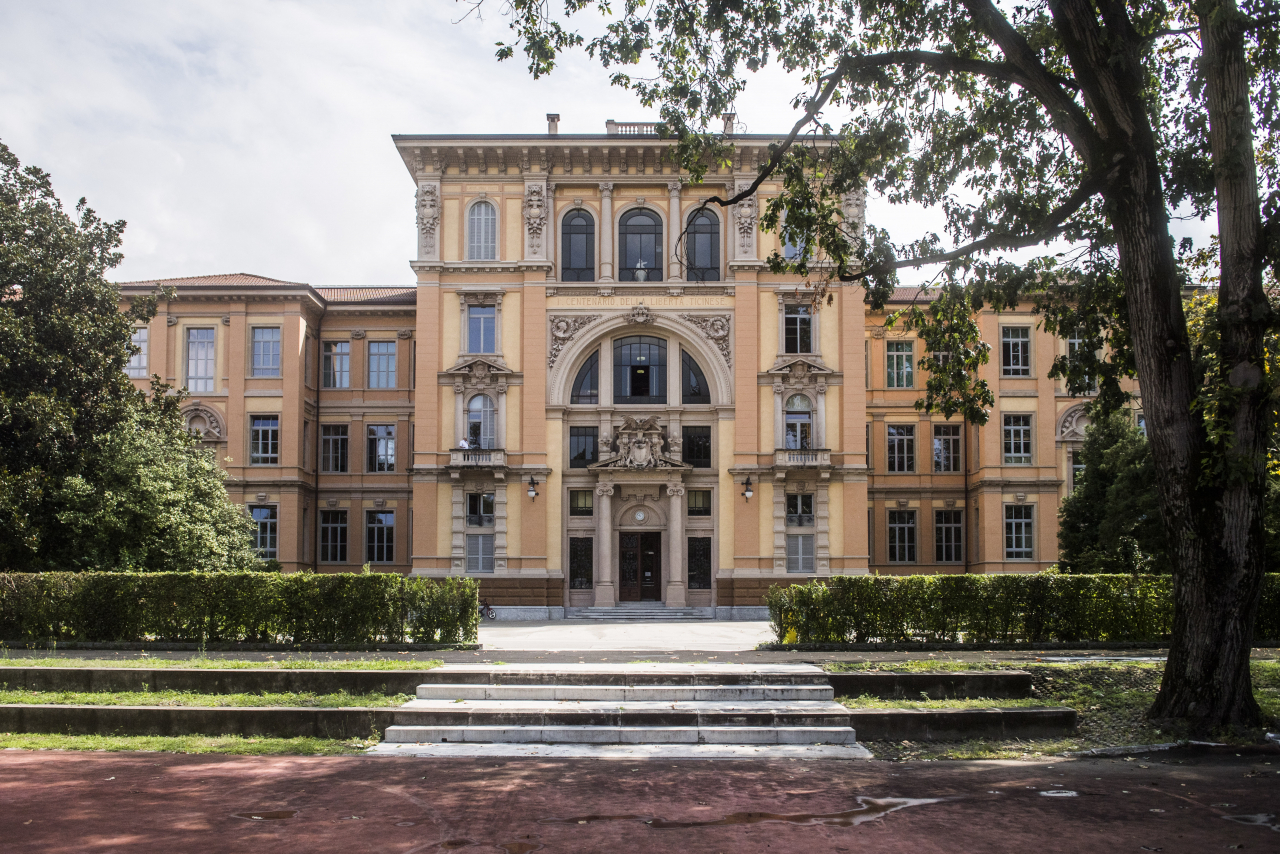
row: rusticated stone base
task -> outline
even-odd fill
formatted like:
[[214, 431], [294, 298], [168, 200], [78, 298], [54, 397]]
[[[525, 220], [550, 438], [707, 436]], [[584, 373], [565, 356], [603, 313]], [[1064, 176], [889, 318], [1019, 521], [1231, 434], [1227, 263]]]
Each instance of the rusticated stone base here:
[[810, 576], [787, 577], [773, 577], [721, 578], [717, 579], [717, 606], [750, 606], [761, 607], [765, 605], [764, 596], [772, 585], [786, 587], [795, 584], [808, 583], [814, 579]]
[[526, 578], [497, 576], [480, 578], [480, 598], [495, 607], [538, 607], [542, 608], [563, 606], [563, 578]]

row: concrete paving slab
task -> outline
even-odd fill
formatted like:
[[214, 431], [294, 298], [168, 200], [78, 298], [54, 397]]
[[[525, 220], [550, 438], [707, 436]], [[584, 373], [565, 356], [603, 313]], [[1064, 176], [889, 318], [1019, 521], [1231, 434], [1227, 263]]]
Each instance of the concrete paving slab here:
[[604, 650], [651, 651], [703, 650], [708, 651], [733, 651], [752, 650], [757, 644], [776, 640], [767, 621], [643, 622], [607, 622], [584, 620], [558, 620], [519, 622], [482, 622], [479, 631], [479, 641], [486, 651], [600, 651]]

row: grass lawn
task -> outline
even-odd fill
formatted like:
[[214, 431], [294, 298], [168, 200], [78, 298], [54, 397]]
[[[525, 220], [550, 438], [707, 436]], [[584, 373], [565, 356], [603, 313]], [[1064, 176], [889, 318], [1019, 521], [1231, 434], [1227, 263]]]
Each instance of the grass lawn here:
[[438, 659], [386, 658], [357, 658], [336, 660], [312, 658], [304, 654], [281, 654], [280, 658], [269, 657], [265, 660], [248, 660], [204, 657], [184, 659], [169, 659], [149, 657], [110, 659], [67, 658], [23, 655], [23, 650], [5, 649], [0, 657], [0, 667], [127, 668], [262, 669], [281, 669], [422, 671], [441, 666], [444, 662]]
[[248, 707], [273, 706], [333, 708], [344, 707], [377, 707], [398, 706], [414, 698], [409, 694], [352, 694], [345, 692], [329, 694], [302, 693], [226, 694], [211, 694], [175, 691], [105, 692], [49, 692], [18, 690], [0, 690], [0, 704], [111, 705], [142, 706], [190, 706], [213, 707], [225, 706]]
[[248, 738], [240, 736], [116, 736], [0, 733], [0, 749], [42, 750], [125, 751], [144, 751], [186, 753], [212, 753], [238, 755], [352, 755], [361, 753], [375, 742], [358, 739], [334, 740], [311, 738]]
[[[1031, 758], [1090, 748], [1171, 742], [1186, 737], [1183, 732], [1153, 725], [1144, 718], [1155, 697], [1163, 671], [1162, 662], [1101, 662], [1058, 664], [1029, 664], [1016, 667], [975, 666], [967, 662], [929, 661], [840, 667], [839, 670], [891, 670], [900, 671], [992, 669], [1020, 669], [1032, 673], [1032, 698], [1012, 700], [885, 701], [869, 697], [840, 698], [840, 702], [852, 708], [997, 708], [1039, 706], [1065, 706], [1077, 709], [1079, 723], [1075, 735], [1063, 739], [997, 742], [981, 740], [957, 743], [867, 742], [867, 747], [880, 759], [1006, 759]], [[1265, 715], [1274, 722], [1280, 721], [1280, 661], [1256, 661], [1252, 666], [1255, 695]], [[1216, 734], [1215, 740], [1240, 743], [1258, 743], [1264, 738], [1263, 730]]]

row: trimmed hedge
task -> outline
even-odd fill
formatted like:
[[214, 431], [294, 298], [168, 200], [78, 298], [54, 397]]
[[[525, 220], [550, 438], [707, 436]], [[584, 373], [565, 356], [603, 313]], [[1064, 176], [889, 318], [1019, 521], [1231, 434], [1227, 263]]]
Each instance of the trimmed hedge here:
[[[1023, 575], [839, 576], [802, 585], [771, 587], [765, 597], [773, 630], [781, 643], [957, 642], [996, 643], [1007, 642], [1164, 641], [1173, 632], [1172, 579], [1166, 575], [1073, 575], [1048, 572]], [[1264, 576], [1262, 600], [1254, 635], [1257, 640], [1280, 640], [1280, 573]]]
[[478, 580], [463, 578], [407, 578], [394, 574], [281, 574], [257, 572], [163, 573], [0, 573], [0, 640], [134, 641], [144, 639], [172, 642], [360, 643], [455, 643], [476, 641], [479, 622]]

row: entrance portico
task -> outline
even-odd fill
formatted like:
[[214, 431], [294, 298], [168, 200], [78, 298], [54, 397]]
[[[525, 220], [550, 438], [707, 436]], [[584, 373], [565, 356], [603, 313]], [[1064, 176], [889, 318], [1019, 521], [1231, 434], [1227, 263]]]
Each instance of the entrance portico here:
[[670, 607], [686, 607], [687, 601], [683, 548], [684, 544], [684, 466], [672, 461], [666, 469], [601, 469], [595, 492], [597, 499], [596, 532], [598, 573], [595, 585], [594, 606], [610, 607], [621, 601], [660, 600]]

